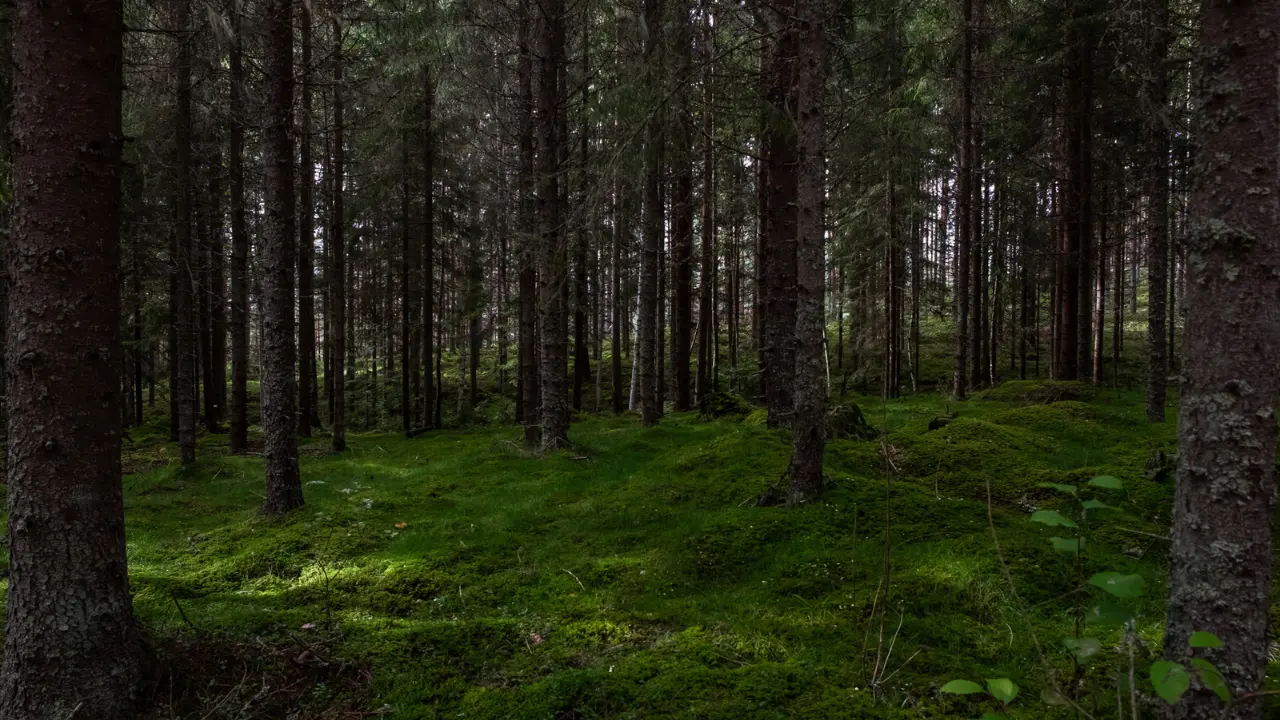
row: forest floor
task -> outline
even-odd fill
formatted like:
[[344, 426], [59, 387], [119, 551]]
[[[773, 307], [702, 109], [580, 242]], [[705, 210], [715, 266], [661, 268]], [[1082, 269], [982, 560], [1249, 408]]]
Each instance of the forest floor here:
[[[1151, 478], [1145, 469], [1154, 451], [1174, 452], [1174, 425], [1150, 426], [1143, 417], [1140, 392], [1008, 382], [968, 402], [949, 404], [935, 394], [895, 401], [859, 400], [880, 439], [830, 442], [826, 461], [833, 487], [816, 503], [797, 509], [755, 506], [752, 501], [782, 477], [789, 459], [789, 437], [759, 424], [760, 414], [704, 421], [695, 414], [670, 415], [648, 430], [632, 416], [575, 422], [573, 451], [538, 459], [521, 446], [514, 426], [432, 432], [411, 440], [392, 434], [354, 434], [349, 452], [331, 456], [322, 437], [302, 446], [306, 506], [282, 522], [260, 517], [262, 460], [226, 455], [225, 435], [201, 438], [201, 461], [191, 470], [171, 465], [173, 446], [141, 435], [126, 446], [128, 548], [135, 605], [167, 661], [154, 690], [155, 718], [444, 718], [972, 718], [997, 708], [991, 698], [939, 694], [949, 679], [1012, 678], [1023, 691], [1003, 712], [1012, 719], [1077, 715], [1041, 701], [1050, 668], [1083, 710], [1097, 717], [1114, 716], [1117, 670], [1129, 662], [1119, 627], [1088, 627], [1102, 647], [1077, 676], [1062, 640], [1074, 635], [1077, 615], [1098, 603], [1101, 592], [1081, 589], [1081, 580], [1102, 569], [1143, 575], [1146, 593], [1127, 602], [1136, 619], [1138, 677], [1161, 640], [1172, 479]], [[1080, 568], [1047, 539], [1064, 531], [1029, 521], [1030, 511], [1059, 508], [1066, 496], [1040, 483], [1080, 484], [1118, 509], [1091, 519]], [[1083, 485], [1097, 474], [1123, 479], [1122, 492]], [[930, 420], [953, 409], [959, 418], [931, 432]]]

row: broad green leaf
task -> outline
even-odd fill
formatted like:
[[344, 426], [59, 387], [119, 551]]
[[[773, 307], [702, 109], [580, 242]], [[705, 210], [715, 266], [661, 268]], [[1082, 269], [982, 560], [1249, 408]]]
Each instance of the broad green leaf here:
[[1063, 640], [1064, 644], [1074, 655], [1077, 661], [1082, 664], [1086, 663], [1101, 650], [1101, 642], [1097, 638], [1091, 637], [1083, 637], [1079, 638], [1067, 638]]
[[1051, 526], [1059, 526], [1072, 528], [1077, 527], [1076, 523], [1058, 512], [1049, 510], [1038, 510], [1031, 515], [1031, 521]]
[[1189, 641], [1190, 647], [1197, 648], [1220, 648], [1224, 647], [1223, 641], [1215, 635], [1211, 633], [1203, 631], [1196, 631], [1191, 634]]
[[976, 683], [967, 680], [957, 679], [947, 683], [939, 690], [944, 693], [959, 694], [966, 695], [980, 693], [984, 691], [982, 687]]
[[1060, 551], [1074, 554], [1083, 549], [1085, 542], [1083, 538], [1069, 538], [1053, 537], [1049, 539], [1054, 548]]
[[1192, 658], [1190, 662], [1197, 672], [1204, 686], [1213, 691], [1223, 701], [1227, 703], [1230, 699], [1230, 692], [1224, 677], [1218, 669], [1210, 662], [1201, 658]]
[[997, 679], [987, 679], [987, 686], [990, 693], [998, 700], [1007, 705], [1018, 695], [1019, 688], [1013, 681], [1006, 678], [1001, 678]]
[[1124, 607], [1108, 599], [1100, 605], [1088, 610], [1085, 615], [1086, 623], [1092, 625], [1120, 625], [1132, 618], [1132, 614]]
[[1037, 485], [1041, 487], [1054, 489], [1060, 492], [1072, 495], [1077, 495], [1078, 490], [1075, 486], [1063, 484], [1042, 482]]
[[1118, 598], [1133, 598], [1141, 595], [1145, 587], [1145, 580], [1138, 574], [1126, 575], [1114, 572], [1102, 572], [1091, 577], [1088, 582]]
[[1153, 663], [1150, 670], [1151, 679], [1157, 694], [1169, 704], [1174, 706], [1190, 686], [1190, 675], [1184, 666], [1178, 663], [1162, 660]]
[[1112, 506], [1099, 500], [1090, 499], [1082, 502], [1082, 506], [1086, 511], [1091, 510], [1116, 509]]
[[1096, 477], [1089, 481], [1090, 485], [1107, 489], [1111, 489], [1118, 490], [1123, 489], [1123, 481], [1113, 476], [1107, 476], [1106, 475]]

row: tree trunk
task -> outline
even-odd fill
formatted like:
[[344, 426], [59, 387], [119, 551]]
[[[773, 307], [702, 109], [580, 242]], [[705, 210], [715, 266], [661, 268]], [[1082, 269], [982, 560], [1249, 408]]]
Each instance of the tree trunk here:
[[299, 469], [297, 434], [297, 387], [294, 376], [296, 328], [294, 324], [295, 218], [293, 131], [293, 13], [291, 0], [272, 0], [265, 10], [267, 94], [265, 140], [264, 232], [262, 236], [263, 290], [262, 422], [265, 439], [266, 493], [261, 512], [268, 515], [282, 515], [304, 504]]
[[797, 59], [795, 92], [800, 160], [798, 169], [796, 243], [797, 269], [796, 320], [795, 412], [793, 418], [793, 450], [788, 504], [795, 505], [812, 500], [822, 491], [826, 388], [824, 377], [825, 292], [824, 205], [825, 188], [824, 101], [826, 55], [823, 22], [829, 13], [824, 0], [794, 0]]
[[333, 414], [332, 446], [334, 453], [346, 450], [346, 374], [344, 370], [347, 353], [347, 338], [346, 257], [345, 236], [346, 224], [344, 202], [345, 187], [344, 86], [343, 30], [340, 15], [336, 13], [332, 22], [334, 47], [333, 52], [333, 137], [331, 223], [331, 239], [330, 258], [332, 270], [330, 282], [332, 321], [330, 327], [332, 335], [331, 365]]
[[520, 56], [518, 61], [519, 105], [519, 161], [518, 184], [521, 245], [519, 255], [519, 285], [520, 329], [518, 352], [519, 367], [517, 416], [523, 427], [526, 444], [537, 445], [541, 440], [541, 428], [539, 422], [539, 393], [540, 385], [537, 358], [537, 223], [534, 206], [534, 174], [535, 152], [533, 78], [532, 17], [531, 0], [521, 0], [519, 34]]
[[692, 16], [689, 0], [676, 0], [673, 40], [676, 63], [675, 74], [680, 85], [676, 110], [673, 154], [674, 192], [673, 204], [672, 271], [673, 297], [671, 327], [671, 357], [675, 410], [679, 412], [687, 411], [692, 407], [690, 353], [692, 340], [693, 302], [692, 279], [694, 206], [692, 193], [693, 183], [693, 136], [694, 130], [689, 83], [692, 70]]
[[541, 385], [541, 446], [543, 450], [554, 450], [568, 445], [569, 408], [566, 401], [567, 347], [566, 289], [567, 272], [565, 232], [561, 222], [562, 214], [560, 186], [563, 135], [562, 74], [565, 50], [565, 0], [544, 0], [539, 5], [542, 15], [539, 35], [538, 122], [541, 161], [538, 196], [540, 227], [538, 282], [539, 298]]
[[[1273, 559], [1272, 522], [1275, 499], [1276, 404], [1278, 387], [1273, 365], [1280, 348], [1280, 313], [1275, 302], [1280, 283], [1280, 155], [1258, 149], [1280, 147], [1280, 90], [1274, 29], [1280, 27], [1280, 4], [1271, 1], [1250, 3], [1205, 2], [1200, 35], [1203, 107], [1198, 137], [1201, 182], [1192, 195], [1186, 285], [1188, 313], [1178, 430], [1180, 455], [1174, 508], [1165, 655], [1181, 662], [1194, 655], [1213, 662], [1224, 676], [1234, 702], [1226, 706], [1201, 686], [1192, 690], [1173, 708], [1172, 716], [1186, 720], [1255, 720], [1265, 716], [1262, 698], [1247, 696], [1261, 690], [1268, 661], [1268, 623]], [[1191, 650], [1187, 639], [1196, 631], [1211, 632], [1225, 643], [1221, 649]]]
[[423, 293], [421, 311], [422, 315], [423, 391], [423, 414], [424, 424], [440, 427], [438, 413], [432, 414], [439, 378], [432, 379], [431, 360], [434, 353], [434, 286], [435, 224], [434, 220], [435, 142], [434, 114], [435, 94], [433, 81], [429, 68], [424, 68], [424, 89], [423, 170], [423, 216], [424, 236], [422, 254]]
[[1163, 422], [1165, 418], [1168, 368], [1165, 330], [1167, 285], [1168, 229], [1169, 136], [1165, 118], [1168, 90], [1168, 77], [1165, 65], [1169, 41], [1169, 0], [1147, 0], [1151, 3], [1148, 15], [1148, 76], [1144, 85], [1144, 105], [1148, 116], [1144, 123], [1147, 160], [1146, 177], [1148, 182], [1145, 189], [1148, 250], [1148, 317], [1146, 412], [1149, 422]]
[[176, 197], [174, 221], [176, 242], [174, 300], [174, 352], [170, 362], [176, 362], [176, 371], [171, 391], [176, 399], [180, 456], [183, 464], [194, 462], [196, 455], [195, 419], [196, 365], [192, 294], [194, 271], [192, 260], [192, 186], [191, 99], [192, 93], [191, 70], [192, 57], [190, 31], [191, 17], [190, 0], [175, 0], [174, 8], [178, 47], [176, 67], [175, 167]]
[[229, 172], [232, 249], [231, 266], [231, 315], [232, 379], [229, 446], [232, 453], [244, 453], [248, 448], [247, 386], [249, 351], [248, 267], [249, 245], [245, 219], [245, 192], [243, 162], [244, 153], [246, 100], [244, 86], [242, 21], [238, 0], [230, 0], [229, 14], [232, 20], [232, 45], [230, 55], [230, 87]]
[[[658, 370], [659, 340], [658, 295], [659, 255], [663, 234], [664, 216], [660, 192], [663, 131], [662, 112], [652, 113], [647, 123], [644, 152], [643, 227], [639, 297], [638, 328], [634, 361], [638, 366], [638, 387], [643, 425], [654, 426], [661, 416], [662, 399], [658, 392]], [[644, 0], [646, 34], [644, 45], [644, 62], [650, 95], [658, 98], [662, 93], [662, 56], [663, 0]]]
[[713, 83], [714, 32], [712, 17], [712, 4], [707, 0], [701, 0], [701, 11], [704, 17], [702, 44], [704, 67], [701, 80], [703, 86], [702, 201], [700, 258], [697, 377], [696, 394], [699, 404], [704, 406], [713, 386], [712, 377], [715, 367], [714, 359], [719, 340], [714, 328], [716, 316], [715, 290], [716, 249], [715, 245], [716, 225], [716, 188], [714, 144], [715, 128], [713, 110], [714, 98]]
[[55, 3], [21, 0], [16, 5], [13, 242], [8, 258], [7, 374], [9, 419], [7, 483], [9, 565], [7, 619], [0, 679], [0, 717], [19, 719], [69, 719], [86, 707], [93, 718], [116, 720], [132, 717], [141, 674], [141, 641], [133, 615], [128, 583], [121, 473], [120, 204], [124, 22], [121, 0], [71, 0]]
[[298, 268], [298, 431], [304, 437], [311, 437], [313, 422], [318, 419], [318, 412], [313, 403], [315, 395], [313, 386], [314, 368], [316, 361], [316, 337], [314, 297], [314, 241], [315, 219], [314, 196], [314, 162], [312, 152], [312, 129], [313, 89], [312, 85], [313, 19], [311, 3], [301, 3], [302, 48], [301, 55], [301, 118], [299, 138], [301, 144], [300, 155], [299, 189]]
[[973, 182], [973, 124], [972, 117], [974, 74], [973, 69], [973, 37], [972, 20], [974, 0], [963, 0], [963, 26], [961, 94], [961, 132], [957, 186], [957, 268], [954, 301], [957, 324], [955, 348], [955, 369], [953, 377], [953, 394], [957, 400], [965, 400], [968, 371], [969, 315], [968, 305], [971, 245], [971, 210]]

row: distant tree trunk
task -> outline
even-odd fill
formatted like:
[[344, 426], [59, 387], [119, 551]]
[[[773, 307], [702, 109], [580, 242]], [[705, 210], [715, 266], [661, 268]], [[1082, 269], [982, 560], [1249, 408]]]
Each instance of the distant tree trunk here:
[[180, 456], [183, 463], [195, 462], [196, 455], [196, 410], [194, 397], [196, 390], [192, 290], [194, 278], [192, 224], [192, 146], [191, 137], [192, 55], [190, 34], [191, 16], [190, 0], [174, 0], [174, 22], [178, 30], [176, 41], [178, 45], [176, 69], [175, 166], [176, 194], [175, 212], [176, 242], [174, 300], [174, 352], [170, 361], [176, 363], [176, 371], [171, 392], [176, 399]]
[[313, 402], [315, 395], [313, 380], [316, 361], [316, 337], [314, 295], [314, 242], [315, 218], [314, 195], [314, 163], [312, 151], [312, 133], [313, 89], [312, 85], [313, 13], [311, 4], [304, 1], [301, 5], [301, 79], [300, 168], [298, 248], [298, 430], [303, 437], [311, 437], [313, 424], [318, 424], [318, 411]]
[[796, 324], [795, 411], [793, 419], [793, 450], [788, 504], [795, 505], [812, 500], [821, 492], [823, 481], [823, 454], [825, 442], [825, 405], [827, 394], [824, 376], [825, 294], [824, 202], [825, 190], [824, 105], [826, 52], [823, 23], [828, 14], [825, 0], [787, 0], [794, 3], [797, 56], [795, 102], [800, 156], [797, 181], [797, 277]]
[[[658, 295], [659, 255], [663, 234], [664, 216], [660, 191], [663, 132], [662, 114], [656, 111], [647, 121], [644, 155], [643, 222], [638, 321], [639, 325], [634, 362], [638, 364], [638, 381], [643, 425], [655, 425], [660, 417], [662, 400], [658, 390], [658, 356], [659, 340]], [[655, 98], [662, 94], [662, 56], [663, 0], [644, 0], [646, 34], [644, 45], [644, 65], [650, 93]]]
[[[768, 177], [768, 233], [763, 258], [764, 294], [763, 341], [760, 353], [765, 384], [769, 426], [789, 426], [795, 409], [793, 388], [796, 353], [795, 339], [796, 305], [797, 179], [800, 151], [794, 118], [798, 116], [796, 108], [797, 31], [785, 28], [773, 41], [767, 69], [769, 91], [766, 104], [769, 114], [763, 144]], [[797, 0], [786, 0], [769, 14], [776, 27], [783, 28], [794, 21], [787, 9], [795, 6]]]
[[538, 401], [540, 386], [537, 358], [537, 223], [534, 206], [534, 169], [535, 157], [532, 24], [531, 0], [520, 0], [520, 10], [518, 75], [519, 91], [519, 170], [517, 178], [520, 222], [519, 279], [520, 333], [519, 338], [518, 417], [524, 428], [525, 442], [531, 446], [541, 443], [541, 432]]
[[[582, 122], [580, 130], [580, 178], [579, 203], [586, 215], [582, 226], [576, 234], [573, 269], [574, 276], [573, 299], [574, 312], [573, 321], [574, 346], [573, 357], [573, 411], [582, 411], [583, 386], [591, 380], [591, 365], [588, 343], [588, 328], [590, 303], [588, 295], [588, 248], [593, 238], [595, 217], [591, 210], [589, 195], [591, 187], [588, 169], [592, 122], [586, 109], [590, 107], [590, 93], [591, 83], [582, 82]], [[589, 60], [591, 25], [584, 21], [582, 47], [582, 77], [591, 77], [591, 69]]]
[[1145, 172], [1147, 183], [1145, 189], [1148, 254], [1148, 317], [1146, 412], [1149, 422], [1163, 422], [1165, 418], [1168, 368], [1165, 328], [1166, 318], [1168, 236], [1169, 133], [1165, 123], [1168, 88], [1168, 72], [1165, 66], [1169, 41], [1169, 0], [1149, 0], [1147, 36], [1147, 75], [1143, 89], [1143, 99], [1147, 117], [1144, 123], [1147, 166]]
[[439, 372], [433, 381], [431, 370], [431, 359], [434, 353], [434, 292], [435, 218], [434, 214], [435, 152], [434, 106], [435, 102], [435, 91], [430, 69], [424, 68], [424, 82], [423, 179], [423, 215], [424, 237], [422, 252], [423, 284], [422, 306], [423, 380], [423, 422], [437, 427], [441, 424], [438, 411], [433, 415]]
[[689, 0], [675, 0], [674, 46], [676, 64], [675, 75], [680, 84], [675, 119], [674, 146], [672, 156], [674, 179], [672, 257], [672, 282], [674, 291], [671, 326], [671, 356], [675, 409], [680, 413], [692, 408], [691, 391], [690, 353], [692, 338], [692, 317], [693, 301], [692, 280], [694, 211], [693, 200], [693, 118], [688, 77], [692, 74], [692, 15]]
[[566, 307], [567, 264], [565, 234], [562, 224], [560, 181], [563, 135], [561, 79], [565, 52], [565, 0], [543, 0], [539, 5], [541, 10], [538, 59], [539, 67], [537, 91], [540, 171], [538, 181], [538, 199], [540, 226], [538, 270], [541, 382], [541, 447], [545, 450], [554, 450], [568, 445], [569, 410], [565, 390], [568, 350]]
[[974, 75], [972, 58], [974, 41], [972, 23], [974, 0], [963, 0], [963, 23], [961, 97], [961, 131], [957, 185], [957, 259], [956, 286], [954, 298], [957, 325], [955, 349], [955, 369], [953, 377], [953, 394], [957, 400], [965, 399], [968, 367], [969, 313], [968, 309], [972, 224], [971, 208], [973, 191], [973, 121], [972, 116]]
[[345, 191], [344, 86], [343, 30], [340, 16], [336, 13], [332, 21], [333, 35], [333, 137], [331, 223], [330, 236], [331, 240], [330, 257], [332, 271], [330, 282], [332, 320], [330, 326], [332, 337], [331, 363], [333, 412], [332, 447], [335, 453], [346, 450], [346, 375], [344, 365], [347, 354], [347, 325], [345, 221], [344, 197]]
[[402, 429], [406, 434], [411, 433], [414, 415], [411, 391], [412, 380], [417, 373], [417, 364], [412, 362], [413, 350], [414, 289], [411, 284], [411, 268], [416, 269], [414, 246], [411, 240], [411, 232], [409, 166], [409, 139], [407, 135], [402, 138], [401, 159], [401, 244], [400, 267], [401, 313], [401, 401]]
[[612, 407], [614, 414], [621, 414], [626, 409], [625, 396], [623, 390], [623, 366], [622, 362], [624, 346], [622, 334], [625, 311], [622, 295], [622, 271], [623, 245], [628, 236], [629, 229], [626, 223], [625, 201], [623, 196], [622, 171], [614, 171], [613, 210], [614, 214], [613, 231], [611, 283], [611, 351]]
[[210, 230], [208, 283], [210, 340], [209, 344], [210, 368], [209, 384], [213, 395], [210, 414], [207, 423], [211, 432], [222, 433], [221, 425], [226, 405], [227, 364], [226, 349], [227, 320], [226, 315], [225, 238], [223, 222], [221, 174], [222, 170], [222, 155], [219, 141], [212, 143], [212, 156], [209, 190], [209, 201], [210, 207], [209, 222]]
[[702, 201], [700, 258], [697, 378], [696, 393], [699, 404], [703, 405], [712, 391], [715, 354], [718, 344], [718, 334], [714, 329], [716, 314], [715, 290], [716, 249], [715, 245], [716, 223], [716, 187], [714, 142], [715, 138], [713, 77], [714, 33], [712, 22], [712, 4], [707, 0], [701, 0], [701, 11], [704, 16], [702, 43], [704, 67], [701, 80], [703, 86]]
[[245, 188], [243, 167], [246, 105], [243, 63], [243, 18], [237, 8], [239, 0], [230, 0], [229, 13], [232, 23], [230, 62], [231, 86], [230, 90], [229, 169], [232, 249], [231, 266], [231, 318], [232, 380], [229, 447], [232, 453], [244, 453], [248, 448], [247, 385], [249, 354], [249, 330], [248, 271], [249, 244], [245, 218]]
[[266, 167], [264, 202], [265, 211], [262, 255], [264, 260], [263, 289], [262, 423], [265, 440], [266, 494], [261, 511], [268, 515], [282, 515], [303, 505], [297, 445], [297, 388], [294, 375], [296, 357], [294, 316], [295, 230], [294, 160], [292, 136], [293, 124], [293, 0], [272, 0], [265, 10], [266, 54], [264, 67], [268, 78], [265, 137]]
[[1104, 349], [1106, 310], [1107, 248], [1109, 224], [1109, 196], [1104, 187], [1099, 226], [1099, 240], [1097, 250], [1097, 265], [1094, 271], [1095, 295], [1094, 299], [1092, 328], [1093, 332], [1092, 347], [1092, 381], [1094, 385], [1100, 385], [1103, 379]]
[[[1275, 302], [1280, 282], [1280, 155], [1258, 149], [1280, 147], [1280, 90], [1274, 29], [1280, 27], [1280, 2], [1203, 3], [1200, 36], [1202, 116], [1197, 133], [1201, 179], [1191, 196], [1191, 226], [1186, 240], [1192, 261], [1186, 264], [1187, 324], [1178, 428], [1179, 454], [1170, 561], [1170, 592], [1164, 654], [1181, 662], [1194, 655], [1212, 661], [1224, 675], [1233, 700], [1228, 706], [1198, 684], [1171, 711], [1181, 720], [1256, 720], [1267, 714], [1261, 697], [1248, 697], [1262, 688], [1268, 661], [1268, 629], [1273, 561], [1272, 521], [1275, 502], [1276, 404], [1279, 387], [1273, 365], [1280, 348], [1280, 313]], [[1211, 632], [1224, 642], [1221, 649], [1190, 649], [1187, 639], [1196, 631]]]
[[20, 1], [16, 3], [13, 242], [7, 255], [9, 292], [7, 360], [9, 424], [7, 477], [9, 566], [7, 620], [0, 680], [0, 717], [20, 719], [71, 718], [86, 708], [94, 719], [121, 720], [132, 717], [141, 675], [141, 644], [128, 586], [121, 475], [120, 202], [124, 22], [121, 0]]

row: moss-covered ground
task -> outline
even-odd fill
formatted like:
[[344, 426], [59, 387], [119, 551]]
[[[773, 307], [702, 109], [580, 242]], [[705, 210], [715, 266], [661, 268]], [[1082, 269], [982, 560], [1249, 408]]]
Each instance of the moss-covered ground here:
[[[879, 440], [837, 440], [827, 448], [831, 488], [818, 503], [796, 509], [756, 507], [751, 501], [785, 473], [789, 438], [748, 419], [705, 421], [693, 414], [668, 416], [657, 428], [642, 429], [634, 417], [588, 419], [572, 425], [573, 451], [539, 459], [523, 448], [514, 427], [432, 432], [411, 440], [392, 434], [354, 435], [348, 453], [330, 455], [324, 437], [303, 443], [306, 507], [282, 521], [260, 517], [262, 459], [226, 455], [225, 436], [202, 438], [201, 459], [193, 469], [171, 465], [173, 447], [139, 430], [126, 449], [128, 546], [136, 608], [162, 646], [189, 648], [204, 642], [241, 642], [253, 647], [311, 648], [326, 662], [359, 669], [359, 687], [318, 681], [289, 703], [301, 718], [343, 700], [390, 718], [976, 718], [993, 702], [937, 692], [950, 678], [1013, 678], [1023, 690], [1006, 715], [1037, 719], [1062, 712], [1038, 699], [1050, 670], [1076, 691], [1081, 709], [1112, 708], [1119, 629], [1098, 628], [1104, 651], [1077, 676], [1061, 641], [1075, 632], [1075, 609], [1097, 600], [1074, 590], [1079, 573], [1110, 570], [1144, 575], [1147, 593], [1136, 602], [1139, 666], [1160, 643], [1171, 485], [1143, 473], [1153, 450], [1174, 451], [1173, 427], [1146, 424], [1137, 392], [1103, 390], [1044, 405], [1043, 386], [1008, 384], [962, 404], [927, 395], [886, 403], [862, 400], [869, 421], [885, 433]], [[1123, 479], [1126, 490], [1105, 497], [1118, 508], [1091, 526], [1081, 569], [1047, 542], [1053, 530], [1028, 521], [1029, 511], [1059, 507], [1061, 496], [1039, 483], [1076, 483], [1102, 473]], [[933, 417], [958, 411], [960, 416], [938, 431], [927, 430]], [[237, 696], [233, 704], [249, 717], [255, 702]]]

